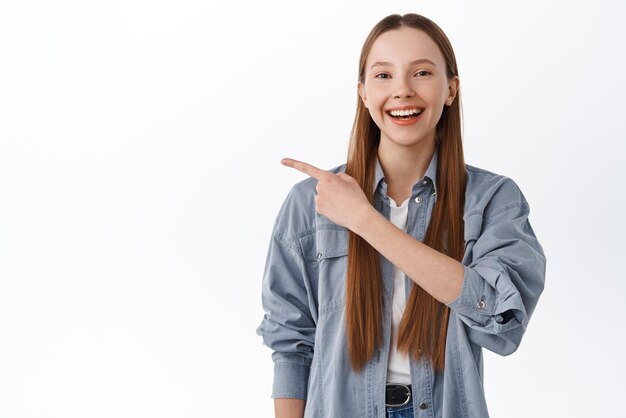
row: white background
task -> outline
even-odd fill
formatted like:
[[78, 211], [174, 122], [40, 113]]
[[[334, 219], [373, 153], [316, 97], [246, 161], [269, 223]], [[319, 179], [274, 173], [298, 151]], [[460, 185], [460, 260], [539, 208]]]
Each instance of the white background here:
[[464, 114], [466, 163], [514, 178], [531, 205], [531, 222], [548, 258], [546, 287], [519, 351], [504, 359], [485, 351], [485, 387], [492, 417], [623, 417], [625, 363], [623, 359], [626, 284], [623, 271], [626, 199], [624, 127], [626, 7], [623, 1], [351, 1], [280, 2], [276, 1], [7, 1], [0, 2], [0, 417], [272, 417], [270, 352], [254, 332], [263, 317], [260, 298], [262, 272], [274, 218], [290, 187], [305, 176], [278, 163], [288, 155], [328, 169], [344, 162], [355, 108], [358, 52], [372, 25], [390, 13], [418, 12], [436, 21], [450, 37], [459, 63]]

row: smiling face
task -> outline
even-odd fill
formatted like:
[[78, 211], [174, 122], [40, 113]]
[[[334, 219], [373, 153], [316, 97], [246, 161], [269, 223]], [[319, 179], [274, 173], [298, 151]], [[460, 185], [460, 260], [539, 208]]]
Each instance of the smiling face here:
[[435, 140], [435, 129], [443, 111], [443, 105], [451, 105], [458, 89], [459, 81], [457, 75], [448, 81], [445, 60], [436, 43], [423, 31], [408, 26], [382, 33], [374, 42], [366, 61], [364, 78], [358, 85], [359, 94], [370, 115], [381, 131], [381, 145], [386, 141], [390, 145], [429, 147]]

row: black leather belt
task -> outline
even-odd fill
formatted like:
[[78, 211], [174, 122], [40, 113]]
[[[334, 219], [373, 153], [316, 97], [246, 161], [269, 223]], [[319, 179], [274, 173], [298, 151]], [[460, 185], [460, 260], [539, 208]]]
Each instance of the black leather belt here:
[[390, 407], [394, 407], [403, 406], [409, 403], [411, 396], [411, 385], [397, 384], [387, 384], [386, 387], [385, 402], [386, 406]]

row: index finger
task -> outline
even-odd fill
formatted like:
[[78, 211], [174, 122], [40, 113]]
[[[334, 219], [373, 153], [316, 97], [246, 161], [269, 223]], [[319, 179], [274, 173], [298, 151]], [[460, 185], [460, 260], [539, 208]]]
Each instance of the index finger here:
[[325, 177], [329, 174], [327, 171], [320, 169], [310, 164], [300, 161], [293, 159], [287, 158], [283, 158], [281, 161], [282, 164], [296, 169], [318, 180], [320, 180]]

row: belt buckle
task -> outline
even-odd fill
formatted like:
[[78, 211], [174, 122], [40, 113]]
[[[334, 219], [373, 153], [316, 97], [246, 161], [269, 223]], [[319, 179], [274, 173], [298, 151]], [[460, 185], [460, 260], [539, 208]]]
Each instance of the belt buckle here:
[[406, 391], [406, 398], [404, 402], [400, 404], [388, 404], [387, 402], [387, 398], [386, 396], [385, 402], [385, 406], [390, 407], [400, 407], [408, 404], [411, 399], [411, 392], [410, 388], [406, 385], [402, 384], [388, 384], [390, 385], [386, 385], [386, 388], [390, 386], [400, 387], [405, 389]]

